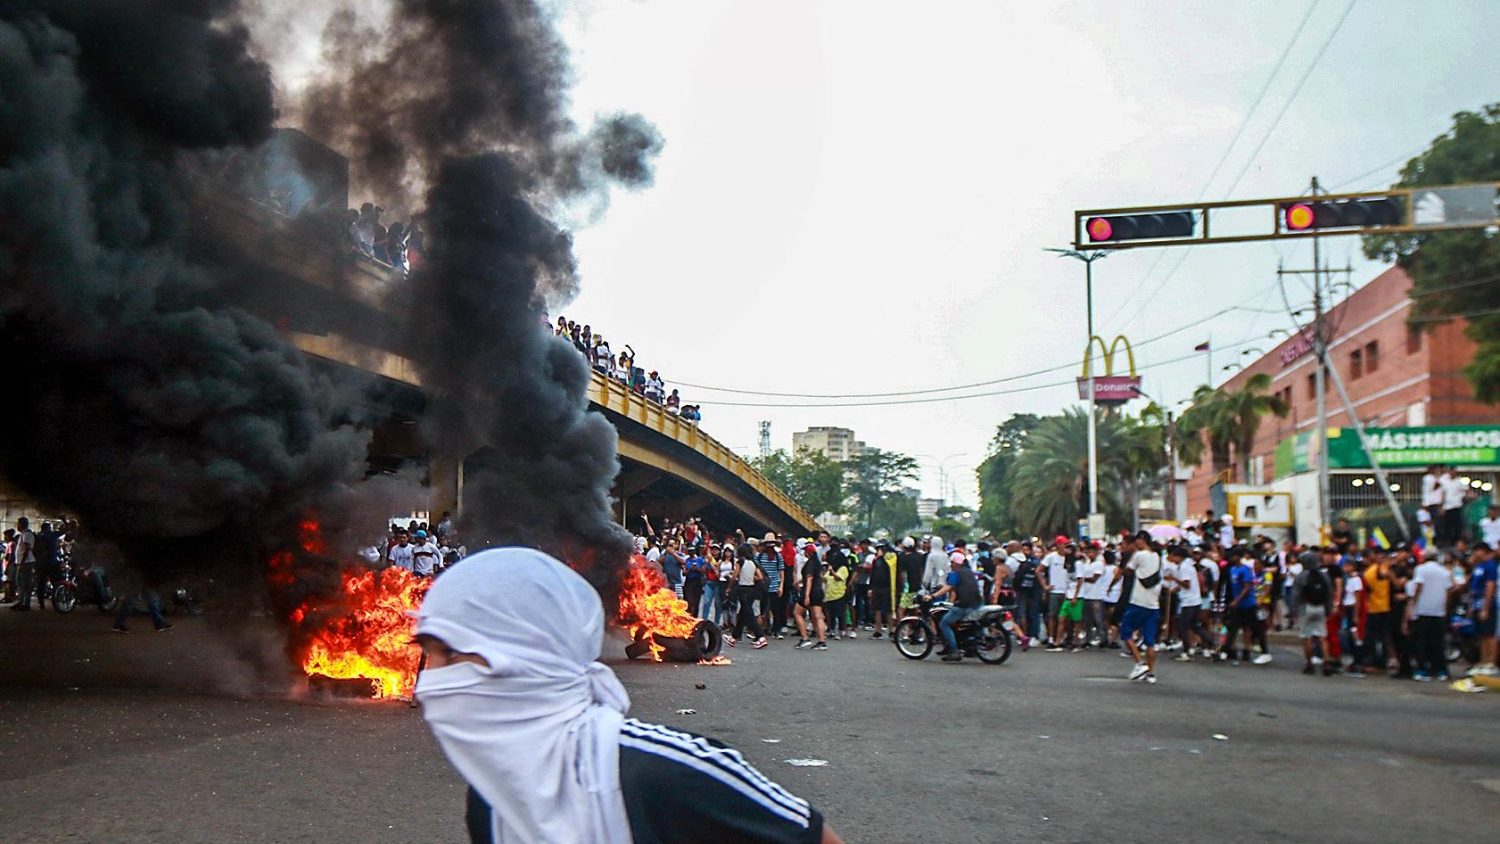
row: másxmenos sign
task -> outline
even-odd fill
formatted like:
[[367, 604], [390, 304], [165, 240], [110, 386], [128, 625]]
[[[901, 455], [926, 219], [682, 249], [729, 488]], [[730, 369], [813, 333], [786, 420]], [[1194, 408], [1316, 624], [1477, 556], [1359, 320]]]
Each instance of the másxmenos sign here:
[[[1500, 464], [1500, 425], [1492, 426], [1443, 426], [1408, 428], [1366, 428], [1366, 434], [1370, 449], [1383, 467], [1407, 467], [1434, 464], [1489, 465]], [[1329, 443], [1329, 464], [1337, 468], [1366, 468], [1370, 465], [1353, 428], [1343, 428]]]

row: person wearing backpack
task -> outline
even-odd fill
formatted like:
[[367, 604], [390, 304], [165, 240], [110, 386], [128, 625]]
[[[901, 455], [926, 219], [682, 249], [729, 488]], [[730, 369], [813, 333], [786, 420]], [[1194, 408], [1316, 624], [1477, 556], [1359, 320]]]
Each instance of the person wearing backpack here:
[[1296, 577], [1293, 584], [1293, 599], [1299, 610], [1299, 636], [1302, 640], [1305, 660], [1304, 674], [1312, 675], [1324, 664], [1323, 647], [1326, 631], [1328, 606], [1332, 593], [1332, 587], [1324, 570], [1318, 552], [1304, 551], [1299, 560], [1303, 569]]
[[[1160, 593], [1163, 576], [1161, 558], [1155, 551], [1152, 536], [1143, 530], [1134, 537], [1134, 552], [1128, 563], [1115, 573], [1114, 581], [1122, 580], [1125, 571], [1133, 572], [1135, 579], [1120, 626], [1119, 637], [1135, 663], [1129, 675], [1130, 680], [1152, 684], [1156, 683], [1155, 669], [1157, 632], [1160, 627]], [[1140, 633], [1141, 644], [1137, 645], [1133, 635]]]

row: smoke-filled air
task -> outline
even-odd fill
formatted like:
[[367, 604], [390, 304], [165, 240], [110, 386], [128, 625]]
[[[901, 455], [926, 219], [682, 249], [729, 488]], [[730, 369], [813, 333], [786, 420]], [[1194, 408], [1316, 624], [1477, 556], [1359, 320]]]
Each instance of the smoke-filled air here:
[[[297, 547], [307, 514], [316, 514], [329, 538], [382, 530], [385, 512], [366, 525], [358, 501], [390, 498], [367, 481], [367, 378], [312, 366], [276, 325], [250, 313], [271, 284], [264, 256], [231, 241], [202, 195], [237, 160], [262, 147], [279, 127], [295, 127], [348, 158], [350, 194], [425, 219], [426, 261], [384, 294], [392, 312], [420, 299], [424, 316], [391, 344], [418, 364], [426, 399], [419, 426], [428, 453], [467, 457], [461, 526], [471, 546], [506, 543], [539, 546], [577, 563], [607, 592], [629, 552], [629, 536], [611, 521], [610, 488], [618, 469], [615, 432], [587, 407], [588, 371], [580, 356], [542, 327], [546, 312], [567, 302], [578, 290], [570, 234], [557, 222], [578, 209], [602, 209], [610, 187], [648, 185], [661, 142], [652, 126], [636, 115], [612, 115], [584, 127], [570, 119], [568, 55], [545, 9], [520, 0], [403, 0], [329, 5], [322, 10], [229, 0], [3, 0], [0, 13], [0, 356], [29, 389], [9, 395], [0, 422], [0, 474], [30, 497], [78, 517], [90, 539], [107, 542], [153, 579], [185, 569], [221, 569], [229, 581], [254, 582], [270, 550]], [[308, 202], [288, 229], [330, 227], [347, 209]], [[334, 306], [313, 300], [286, 307], [289, 324], [317, 321]]]

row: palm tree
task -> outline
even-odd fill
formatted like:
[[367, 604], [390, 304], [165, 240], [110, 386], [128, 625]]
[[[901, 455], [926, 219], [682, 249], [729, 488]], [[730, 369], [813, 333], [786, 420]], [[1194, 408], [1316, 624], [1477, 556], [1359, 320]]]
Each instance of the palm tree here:
[[[1083, 408], [1068, 408], [1061, 415], [1043, 418], [1031, 432], [1015, 464], [1011, 481], [1013, 493], [1011, 508], [1016, 523], [1023, 531], [1039, 535], [1057, 532], [1070, 533], [1087, 504], [1088, 464], [1088, 414]], [[1110, 494], [1110, 478], [1119, 478], [1122, 458], [1115, 441], [1118, 425], [1111, 423], [1108, 417], [1101, 417], [1098, 432], [1098, 442], [1101, 508], [1106, 512], [1118, 515], [1121, 510], [1116, 497]]]
[[1129, 503], [1129, 522], [1132, 532], [1140, 529], [1140, 507], [1143, 484], [1160, 473], [1166, 465], [1164, 414], [1154, 403], [1143, 410], [1139, 417], [1123, 417], [1116, 421], [1112, 437], [1119, 460], [1120, 479]]
[[1230, 456], [1235, 433], [1227, 406], [1227, 395], [1223, 390], [1202, 384], [1194, 393], [1191, 406], [1184, 412], [1178, 423], [1178, 454], [1183, 464], [1193, 466], [1201, 465], [1206, 441], [1212, 467], [1216, 476], [1227, 471], [1231, 463]]
[[1290, 412], [1287, 404], [1281, 397], [1267, 394], [1272, 382], [1271, 375], [1264, 373], [1257, 373], [1248, 380], [1242, 389], [1227, 395], [1224, 404], [1224, 412], [1229, 421], [1230, 438], [1234, 448], [1240, 482], [1248, 482], [1250, 476], [1249, 465], [1255, 439], [1263, 416], [1269, 412], [1283, 419]]
[[1269, 374], [1258, 373], [1249, 379], [1241, 389], [1232, 392], [1206, 385], [1200, 386], [1193, 396], [1193, 404], [1182, 416], [1177, 429], [1185, 436], [1179, 438], [1179, 457], [1187, 465], [1200, 465], [1205, 437], [1215, 475], [1220, 475], [1235, 467], [1242, 482], [1248, 480], [1250, 456], [1262, 416], [1270, 412], [1283, 418], [1290, 410], [1280, 397], [1266, 394], [1272, 382]]

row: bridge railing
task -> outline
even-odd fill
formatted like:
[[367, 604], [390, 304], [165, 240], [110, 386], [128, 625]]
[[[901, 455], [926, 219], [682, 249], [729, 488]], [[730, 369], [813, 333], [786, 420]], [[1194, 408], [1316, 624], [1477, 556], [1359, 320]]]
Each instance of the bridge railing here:
[[625, 385], [594, 372], [589, 390], [590, 398], [595, 404], [649, 428], [688, 447], [739, 479], [783, 511], [794, 516], [800, 524], [817, 526], [816, 519], [797, 504], [794, 500], [741, 457], [701, 430], [698, 426], [666, 411], [664, 406], [636, 394]]

